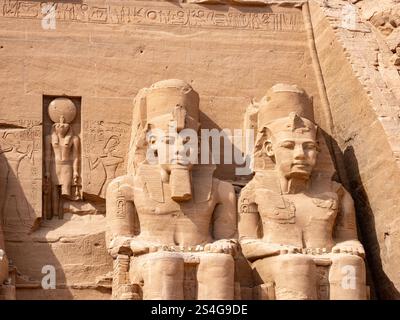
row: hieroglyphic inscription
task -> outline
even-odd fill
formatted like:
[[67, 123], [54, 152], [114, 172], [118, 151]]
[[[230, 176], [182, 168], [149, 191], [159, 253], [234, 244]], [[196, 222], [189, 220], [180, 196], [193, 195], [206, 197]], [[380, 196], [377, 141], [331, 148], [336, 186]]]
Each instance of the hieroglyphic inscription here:
[[[56, 15], [56, 20], [63, 21], [108, 24], [156, 25], [165, 25], [189, 27], [244, 29], [278, 32], [301, 32], [304, 30], [301, 10], [295, 9], [284, 11], [275, 12], [267, 11], [263, 12], [258, 9], [257, 12], [239, 10], [233, 7], [229, 7], [226, 11], [219, 11], [187, 5], [179, 8], [163, 7], [150, 7], [110, 5], [96, 6], [87, 4], [69, 3], [55, 3]], [[47, 2], [15, 1], [3, 0], [1, 14], [4, 17], [23, 18], [43, 18], [42, 8]]]
[[106, 189], [109, 182], [116, 177], [126, 173], [126, 161], [125, 157], [127, 153], [130, 135], [130, 125], [122, 122], [111, 122], [88, 120], [83, 121], [83, 191], [86, 193], [96, 195], [104, 198]]

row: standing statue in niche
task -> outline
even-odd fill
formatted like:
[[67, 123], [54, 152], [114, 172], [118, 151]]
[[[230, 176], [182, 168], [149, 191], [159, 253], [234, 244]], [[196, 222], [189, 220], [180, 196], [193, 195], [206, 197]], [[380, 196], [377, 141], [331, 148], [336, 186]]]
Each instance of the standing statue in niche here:
[[[108, 225], [107, 236], [110, 253], [115, 258], [113, 284], [113, 299], [133, 299], [128, 293], [136, 288], [136, 298], [151, 299], [234, 299], [234, 256], [238, 244], [233, 238], [237, 236], [237, 219], [235, 193], [232, 184], [213, 178], [214, 166], [198, 165], [197, 143], [199, 126], [199, 97], [189, 84], [180, 80], [164, 80], [156, 83], [140, 92], [135, 99], [132, 139], [129, 153], [131, 160], [127, 175], [114, 179], [108, 186], [106, 197], [106, 213]], [[192, 275], [189, 280], [185, 277], [188, 273]]]
[[76, 107], [70, 99], [66, 98], [56, 98], [49, 104], [48, 111], [49, 117], [54, 123], [52, 126], [51, 134], [46, 137], [45, 144], [45, 187], [44, 191], [45, 197], [44, 205], [46, 218], [51, 219], [54, 215], [62, 219], [63, 217], [63, 198], [71, 200], [77, 200], [81, 198], [80, 193], [80, 186], [79, 182], [80, 178], [79, 170], [80, 162], [80, 140], [78, 136], [75, 136], [71, 125], [76, 116]]
[[[259, 103], [257, 128], [258, 132], [255, 152], [256, 174], [242, 191], [239, 200], [239, 235], [243, 253], [251, 264], [256, 282], [262, 292], [261, 299], [367, 299], [367, 293], [363, 246], [357, 239], [355, 212], [352, 198], [342, 185], [332, 180], [334, 170], [325, 141], [314, 122], [312, 104], [304, 92], [296, 86], [280, 84], [273, 87]], [[326, 270], [326, 278], [321, 277], [321, 270]]]

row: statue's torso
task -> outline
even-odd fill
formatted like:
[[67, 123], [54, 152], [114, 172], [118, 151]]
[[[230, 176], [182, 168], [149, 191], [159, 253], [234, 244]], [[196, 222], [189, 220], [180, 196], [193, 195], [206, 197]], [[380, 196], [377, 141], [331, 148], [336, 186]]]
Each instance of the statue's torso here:
[[140, 238], [145, 240], [152, 241], [165, 245], [172, 245], [189, 247], [204, 244], [212, 241], [210, 226], [216, 204], [213, 190], [209, 199], [201, 202], [196, 202], [196, 193], [194, 188], [192, 200], [181, 202], [177, 202], [171, 199], [170, 185], [167, 183], [161, 183], [161, 188], [163, 201], [155, 200], [149, 192], [148, 187], [139, 176], [134, 181], [134, 190], [133, 194], [134, 202], [140, 224]]
[[73, 146], [74, 140], [72, 139], [67, 140], [64, 138], [60, 138], [60, 140], [59, 144], [52, 144], [53, 149], [54, 153], [54, 159], [56, 164], [72, 164], [73, 156], [72, 148]]
[[282, 195], [267, 189], [258, 188], [255, 193], [255, 199], [257, 204], [263, 227], [263, 240], [269, 243], [273, 243], [297, 246], [303, 248], [324, 248], [329, 249], [333, 247], [333, 229], [338, 211], [338, 197], [336, 192], [327, 192], [313, 195], [305, 193], [293, 194], [286, 194]]

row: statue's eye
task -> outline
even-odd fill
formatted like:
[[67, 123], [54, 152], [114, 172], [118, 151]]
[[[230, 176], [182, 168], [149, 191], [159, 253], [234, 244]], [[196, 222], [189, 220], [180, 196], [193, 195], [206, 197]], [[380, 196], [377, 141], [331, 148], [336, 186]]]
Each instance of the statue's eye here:
[[316, 150], [314, 149], [316, 149], [316, 145], [313, 143], [307, 143], [304, 145], [304, 149]]
[[189, 143], [188, 142], [190, 141], [190, 137], [186, 137], [182, 140], [183, 144]]
[[293, 149], [295, 145], [294, 142], [288, 141], [284, 141], [286, 142], [282, 142], [280, 145], [281, 147], [289, 149]]

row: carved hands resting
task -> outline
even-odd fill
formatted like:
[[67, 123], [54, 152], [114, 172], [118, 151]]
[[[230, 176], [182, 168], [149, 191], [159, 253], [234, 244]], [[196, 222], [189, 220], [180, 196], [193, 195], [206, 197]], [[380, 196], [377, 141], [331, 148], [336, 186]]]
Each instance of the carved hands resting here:
[[199, 252], [222, 253], [228, 254], [234, 256], [238, 253], [238, 241], [234, 239], [224, 239], [202, 245], [183, 247], [185, 246], [174, 246], [162, 245], [158, 243], [140, 239], [139, 237], [117, 236], [110, 242], [109, 249], [110, 254], [115, 258], [119, 254], [123, 254], [137, 256], [152, 252], [161, 251], [190, 252]]
[[151, 252], [158, 251], [158, 248], [163, 247], [157, 243], [144, 240], [137, 237], [123, 236], [118, 236], [113, 238], [109, 246], [109, 251], [111, 255], [115, 258], [119, 254], [132, 255], [137, 256]]
[[233, 255], [231, 256], [236, 256], [236, 255], [238, 251], [238, 241], [234, 239], [222, 239], [216, 241], [212, 243], [206, 244], [204, 247], [204, 251], [208, 252], [217, 253], [223, 253]]
[[[242, 249], [245, 256], [251, 261], [281, 254], [294, 253], [303, 253], [305, 249], [298, 247], [290, 245], [284, 245], [267, 243], [260, 240], [254, 239], [246, 239], [241, 241]], [[357, 240], [350, 240], [338, 243], [332, 248], [331, 252], [334, 254], [345, 253], [350, 254], [357, 255], [363, 258], [365, 257], [365, 252], [363, 247], [361, 243]], [[327, 253], [326, 251], [321, 253]]]
[[267, 243], [261, 240], [253, 239], [246, 239], [241, 241], [242, 250], [247, 259], [251, 261], [281, 254], [292, 253], [299, 253], [303, 250], [299, 247], [291, 245], [284, 245]]
[[114, 258], [119, 254], [133, 255], [132, 254], [130, 247], [130, 242], [132, 238], [133, 237], [125, 236], [117, 236], [112, 239], [110, 243], [108, 248], [110, 255]]
[[365, 257], [365, 251], [362, 244], [357, 240], [347, 240], [349, 241], [344, 241], [336, 244], [332, 249], [332, 253], [345, 253], [357, 255], [363, 258]]

